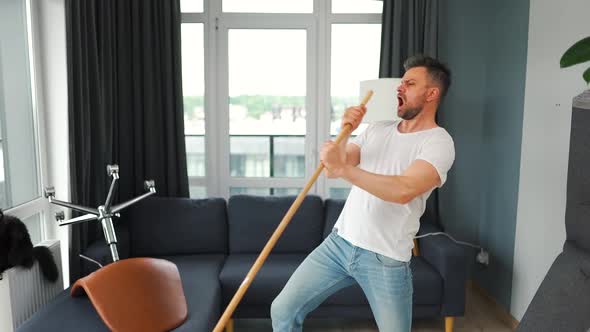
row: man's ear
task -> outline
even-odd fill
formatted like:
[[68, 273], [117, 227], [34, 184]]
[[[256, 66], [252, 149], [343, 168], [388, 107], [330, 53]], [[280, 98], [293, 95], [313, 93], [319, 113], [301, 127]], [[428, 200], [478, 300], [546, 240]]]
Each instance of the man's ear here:
[[435, 86], [428, 88], [427, 95], [427, 101], [432, 102], [430, 101], [435, 101], [440, 99], [440, 88], [436, 86]]

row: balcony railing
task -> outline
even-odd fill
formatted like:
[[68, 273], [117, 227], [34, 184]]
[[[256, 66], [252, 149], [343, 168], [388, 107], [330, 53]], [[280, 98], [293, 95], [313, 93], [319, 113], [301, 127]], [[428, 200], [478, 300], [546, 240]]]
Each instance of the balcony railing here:
[[[305, 135], [230, 135], [230, 176], [237, 178], [298, 178], [303, 179], [305, 175]], [[187, 164], [189, 172], [189, 177], [205, 177], [205, 144], [204, 135], [186, 135], [187, 147]], [[263, 187], [258, 186], [254, 187], [237, 185], [230, 188], [230, 195], [239, 194], [269, 195], [297, 195], [300, 191], [299, 184], [294, 187], [285, 187], [277, 188], [271, 184]], [[350, 188], [330, 187], [328, 196], [334, 198], [346, 198]], [[194, 187], [195, 192], [204, 195], [204, 187]]]
[[[230, 173], [232, 177], [272, 177], [301, 178], [305, 176], [305, 135], [230, 135]], [[187, 145], [187, 162], [189, 170], [189, 176], [204, 176], [205, 162], [205, 144], [203, 135], [186, 135]]]

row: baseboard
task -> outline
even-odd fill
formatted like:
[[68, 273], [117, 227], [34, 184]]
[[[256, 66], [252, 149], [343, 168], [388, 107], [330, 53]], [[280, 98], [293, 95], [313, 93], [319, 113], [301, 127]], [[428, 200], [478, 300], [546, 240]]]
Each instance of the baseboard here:
[[469, 287], [475, 292], [481, 295], [484, 300], [489, 304], [492, 309], [494, 314], [504, 323], [510, 327], [513, 332], [518, 327], [519, 321], [516, 319], [501, 305], [482, 287], [472, 280], [467, 280], [467, 287]]

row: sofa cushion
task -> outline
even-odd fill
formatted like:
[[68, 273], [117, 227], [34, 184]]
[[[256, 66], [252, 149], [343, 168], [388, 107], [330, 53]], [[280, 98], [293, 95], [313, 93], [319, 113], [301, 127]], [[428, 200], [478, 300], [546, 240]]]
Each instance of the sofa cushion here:
[[[249, 288], [241, 302], [241, 305], [250, 306], [270, 305], [274, 299], [280, 292], [291, 276], [307, 255], [274, 254], [269, 256]], [[411, 262], [411, 267], [413, 276], [414, 298], [414, 305], [440, 304], [442, 296], [442, 279], [437, 271], [421, 257], [414, 257]], [[258, 255], [246, 254], [229, 255], [220, 274], [224, 306], [228, 304], [256, 259]], [[323, 305], [366, 305], [368, 302], [361, 288], [356, 284], [339, 291], [328, 298]]]
[[150, 197], [129, 208], [128, 217], [131, 243], [131, 256], [144, 256], [186, 255], [199, 254], [227, 253], [227, 227], [226, 204], [224, 200], [219, 198], [202, 199], [198, 200], [185, 198], [170, 198]]
[[[224, 255], [195, 255], [187, 256], [161, 257], [176, 264], [179, 270], [188, 307], [188, 316], [186, 321], [174, 331], [211, 331], [221, 315], [221, 291], [218, 278], [224, 259]], [[45, 331], [49, 332], [60, 331], [108, 331], [106, 326], [96, 312], [92, 304], [86, 296], [72, 298], [68, 288], [41, 309], [18, 329], [19, 332]]]
[[539, 331], [543, 332], [550, 331], [587, 331], [590, 326], [590, 253], [572, 241], [566, 241], [564, 245], [564, 251], [557, 256], [535, 294], [518, 327], [518, 331], [522, 332]]
[[441, 303], [443, 294], [442, 290], [443, 282], [442, 278], [438, 271], [422, 257], [418, 256], [419, 257], [413, 257], [410, 264], [412, 270], [413, 286], [413, 300], [414, 304], [422, 305], [439, 304]]
[[[305, 254], [270, 254], [260, 270], [241, 301], [241, 306], [256, 305], [270, 305], [274, 299], [280, 292], [296, 269], [299, 266], [306, 256]], [[229, 303], [258, 256], [255, 254], [236, 254], [228, 256], [219, 277], [221, 283], [224, 307]]]
[[180, 256], [162, 257], [176, 264], [179, 270], [188, 307], [188, 316], [186, 321], [179, 327], [172, 331], [212, 331], [222, 312], [222, 295], [219, 280], [219, 274], [222, 268], [226, 256], [220, 255], [189, 255], [185, 256]]
[[[228, 204], [229, 230], [229, 249], [231, 254], [258, 254], [270, 238], [292, 204], [295, 200], [295, 196], [275, 197], [265, 197], [242, 195], [237, 195], [230, 198]], [[307, 196], [293, 217], [290, 223], [276, 244], [273, 253], [309, 253], [320, 244], [324, 222], [322, 200], [316, 196]]]
[[40, 309], [30, 318], [17, 329], [18, 332], [33, 332], [44, 331], [49, 332], [68, 331], [105, 332], [109, 331], [87, 297], [81, 297], [71, 298], [69, 288], [59, 294], [51, 301]]

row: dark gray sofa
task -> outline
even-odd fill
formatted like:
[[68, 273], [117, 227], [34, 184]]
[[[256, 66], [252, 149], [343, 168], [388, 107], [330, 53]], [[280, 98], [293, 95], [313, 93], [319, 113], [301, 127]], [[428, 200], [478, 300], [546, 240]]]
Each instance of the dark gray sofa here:
[[[120, 245], [121, 257], [156, 257], [168, 259], [177, 265], [181, 275], [189, 313], [187, 321], [174, 331], [211, 331], [263, 247], [293, 201], [296, 197], [261, 197], [240, 195], [231, 197], [228, 202], [216, 198], [200, 200], [172, 198], [149, 198], [132, 207], [117, 226]], [[305, 200], [248, 290], [234, 314], [234, 318], [269, 318], [271, 303], [299, 264], [330, 232], [343, 206], [343, 200], [323, 200], [316, 196], [308, 196]], [[414, 286], [414, 317], [462, 316], [464, 312], [467, 263], [464, 249], [446, 238], [434, 236], [419, 240], [421, 256], [413, 258], [411, 264]], [[71, 298], [67, 289], [20, 327], [19, 331], [103, 331], [107, 329], [87, 298]], [[372, 312], [359, 286], [352, 286], [335, 294], [310, 315], [310, 317], [352, 318], [372, 319]], [[436, 223], [433, 201], [429, 201], [426, 211], [421, 221], [421, 233], [441, 230]], [[104, 262], [111, 260], [104, 242], [100, 241], [89, 248], [84, 254]], [[95, 269], [91, 264], [86, 264], [87, 273]]]
[[518, 332], [590, 331], [590, 177], [590, 99], [587, 94], [582, 94], [574, 100], [574, 106], [572, 112], [567, 187], [566, 212], [565, 216], [566, 238], [562, 251], [555, 259], [527, 309], [518, 327]]

